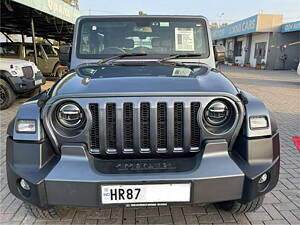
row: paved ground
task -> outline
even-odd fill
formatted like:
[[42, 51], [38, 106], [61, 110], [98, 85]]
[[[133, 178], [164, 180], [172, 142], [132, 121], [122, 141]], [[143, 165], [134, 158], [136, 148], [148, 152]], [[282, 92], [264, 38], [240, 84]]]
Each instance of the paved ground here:
[[19, 104], [25, 101], [25, 99], [19, 99], [10, 110], [0, 111], [1, 129], [1, 150], [0, 157], [1, 173], [0, 202], [1, 206], [0, 217], [0, 223], [5, 224], [120, 224], [212, 224], [300, 224], [300, 156], [292, 142], [292, 136], [300, 136], [300, 79], [295, 72], [279, 71], [263, 71], [247, 70], [234, 67], [222, 67], [222, 71], [240, 87], [257, 96], [263, 100], [271, 111], [274, 112], [280, 128], [281, 138], [281, 170], [279, 183], [273, 191], [267, 195], [263, 207], [256, 212], [236, 215], [225, 212], [217, 208], [213, 205], [199, 206], [192, 206], [141, 208], [117, 208], [113, 209], [83, 208], [72, 208], [66, 217], [61, 221], [39, 221], [29, 215], [25, 209], [21, 201], [15, 198], [10, 194], [6, 183], [5, 166], [5, 146], [6, 128], [10, 119], [14, 116]]

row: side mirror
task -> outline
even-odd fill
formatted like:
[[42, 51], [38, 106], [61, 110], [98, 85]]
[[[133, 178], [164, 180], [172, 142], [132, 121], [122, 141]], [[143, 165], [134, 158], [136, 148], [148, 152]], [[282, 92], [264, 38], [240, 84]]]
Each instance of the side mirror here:
[[62, 66], [66, 66], [70, 67], [71, 57], [71, 51], [72, 47], [69, 45], [64, 45], [59, 48], [59, 61]]
[[214, 51], [215, 59], [216, 63], [224, 62], [225, 60], [225, 47], [222, 45], [217, 45], [215, 46], [214, 47]]

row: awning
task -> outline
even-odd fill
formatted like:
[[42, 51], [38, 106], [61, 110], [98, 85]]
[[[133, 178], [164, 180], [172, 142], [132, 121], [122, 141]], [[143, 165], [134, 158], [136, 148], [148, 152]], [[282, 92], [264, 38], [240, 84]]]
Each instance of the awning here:
[[25, 35], [30, 36], [32, 35], [31, 24], [31, 17], [34, 21], [35, 31], [35, 36], [40, 37], [53, 39], [60, 40], [71, 41], [72, 39], [73, 29], [76, 18], [80, 15], [79, 11], [75, 8], [67, 4], [61, 0], [1, 0], [1, 32], [4, 32], [8, 34], [21, 34]]

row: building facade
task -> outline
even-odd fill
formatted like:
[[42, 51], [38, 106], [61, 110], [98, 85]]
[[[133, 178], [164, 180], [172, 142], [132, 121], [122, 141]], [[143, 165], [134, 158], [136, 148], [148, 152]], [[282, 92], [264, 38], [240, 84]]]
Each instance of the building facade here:
[[263, 14], [260, 14], [247, 18], [216, 30], [212, 30], [212, 36], [216, 45], [224, 45], [226, 50], [226, 62], [242, 65], [248, 65], [252, 67], [263, 66], [269, 69], [296, 69], [300, 58], [300, 21], [295, 22], [293, 23], [283, 24], [283, 15]]

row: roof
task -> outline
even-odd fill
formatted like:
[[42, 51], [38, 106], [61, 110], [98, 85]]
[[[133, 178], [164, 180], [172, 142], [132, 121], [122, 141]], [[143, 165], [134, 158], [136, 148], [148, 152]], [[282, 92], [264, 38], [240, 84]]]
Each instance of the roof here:
[[1, 1], [1, 32], [5, 32], [9, 34], [22, 34], [26, 35], [31, 36], [31, 16], [34, 20], [35, 26], [35, 32], [37, 37], [51, 38], [59, 40], [71, 40], [72, 38], [73, 27], [77, 17], [81, 15], [78, 10], [74, 8], [60, 0], [40, 0], [36, 1], [28, 0], [13, 0], [11, 1]]

